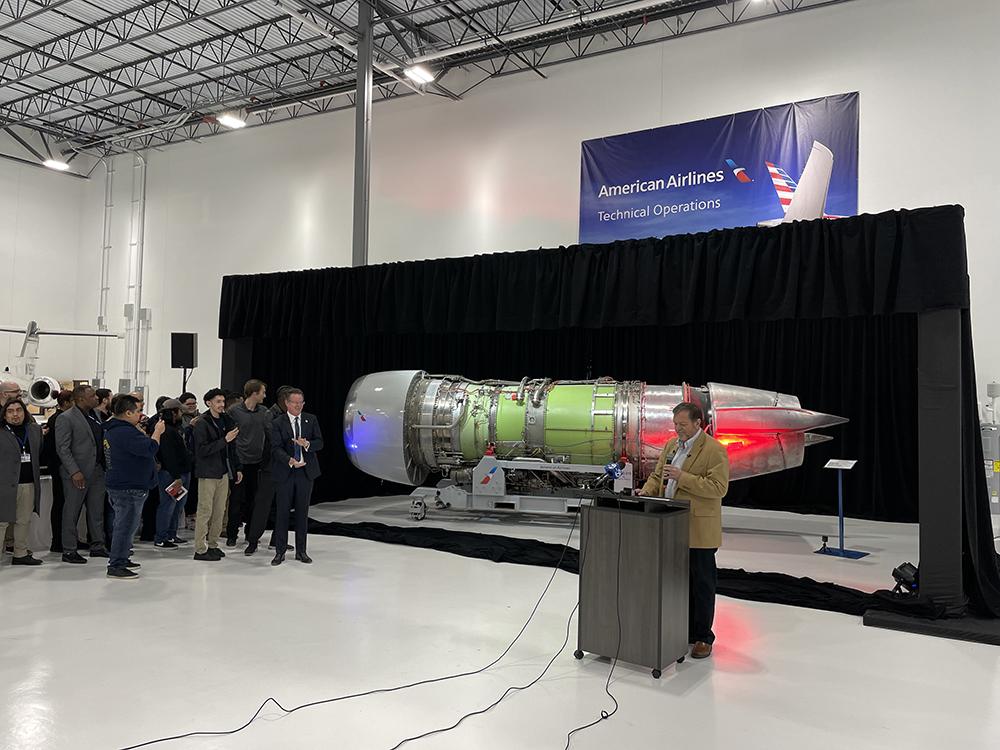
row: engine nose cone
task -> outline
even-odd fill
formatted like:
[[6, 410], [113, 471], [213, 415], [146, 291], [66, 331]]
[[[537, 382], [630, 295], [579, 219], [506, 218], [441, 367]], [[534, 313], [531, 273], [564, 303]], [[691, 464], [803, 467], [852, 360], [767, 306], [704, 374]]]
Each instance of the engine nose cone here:
[[793, 432], [804, 432], [836, 426], [848, 422], [846, 418], [798, 408], [768, 407], [737, 407], [716, 409], [716, 430], [723, 434], [734, 433], [738, 434], [758, 432], [772, 433]]
[[406, 437], [406, 407], [409, 393], [414, 383], [423, 375], [422, 371], [386, 371], [363, 376], [355, 381], [351, 388], [345, 405], [344, 424], [344, 444], [349, 458], [356, 467], [369, 474], [386, 480], [404, 484], [420, 485], [426, 477], [427, 470], [412, 463]]
[[844, 418], [801, 408], [798, 397], [739, 386], [709, 383], [715, 437], [726, 446], [729, 454], [731, 480], [760, 475], [797, 467], [803, 464], [806, 447], [831, 439], [810, 431], [836, 426], [849, 421]]

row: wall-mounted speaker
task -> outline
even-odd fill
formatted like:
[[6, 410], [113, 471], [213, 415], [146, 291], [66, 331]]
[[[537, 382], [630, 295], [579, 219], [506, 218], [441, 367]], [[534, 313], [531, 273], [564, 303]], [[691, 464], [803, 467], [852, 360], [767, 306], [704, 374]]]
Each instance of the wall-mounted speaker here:
[[175, 332], [171, 334], [171, 367], [175, 369], [195, 369], [197, 366], [197, 333], [177, 333]]

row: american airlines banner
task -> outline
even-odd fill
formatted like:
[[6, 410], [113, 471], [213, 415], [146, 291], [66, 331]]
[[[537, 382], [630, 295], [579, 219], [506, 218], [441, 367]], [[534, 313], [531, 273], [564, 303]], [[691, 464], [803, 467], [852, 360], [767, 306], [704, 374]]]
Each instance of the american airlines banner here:
[[654, 237], [792, 220], [855, 215], [857, 211], [859, 98], [856, 92], [749, 111], [720, 117], [582, 142], [580, 229], [580, 243], [603, 243], [621, 239]]

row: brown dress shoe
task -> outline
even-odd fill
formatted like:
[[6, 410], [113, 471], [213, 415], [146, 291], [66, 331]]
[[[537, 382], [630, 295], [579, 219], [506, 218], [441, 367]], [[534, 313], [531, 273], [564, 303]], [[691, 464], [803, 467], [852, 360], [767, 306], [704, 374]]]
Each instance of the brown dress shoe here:
[[691, 653], [692, 658], [697, 659], [703, 659], [709, 657], [712, 652], [712, 645], [704, 642], [699, 641], [694, 644]]

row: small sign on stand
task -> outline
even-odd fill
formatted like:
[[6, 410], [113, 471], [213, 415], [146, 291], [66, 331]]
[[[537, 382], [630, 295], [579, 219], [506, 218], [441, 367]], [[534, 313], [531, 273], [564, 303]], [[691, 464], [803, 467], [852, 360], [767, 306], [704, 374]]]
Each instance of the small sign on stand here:
[[871, 554], [863, 551], [846, 549], [844, 527], [845, 523], [843, 493], [843, 472], [852, 469], [856, 464], [857, 460], [831, 459], [825, 464], [824, 468], [838, 470], [838, 509], [839, 531], [839, 548], [832, 548], [827, 546], [825, 539], [822, 548], [816, 551], [817, 554], [823, 554], [851, 559], [859, 559]]

